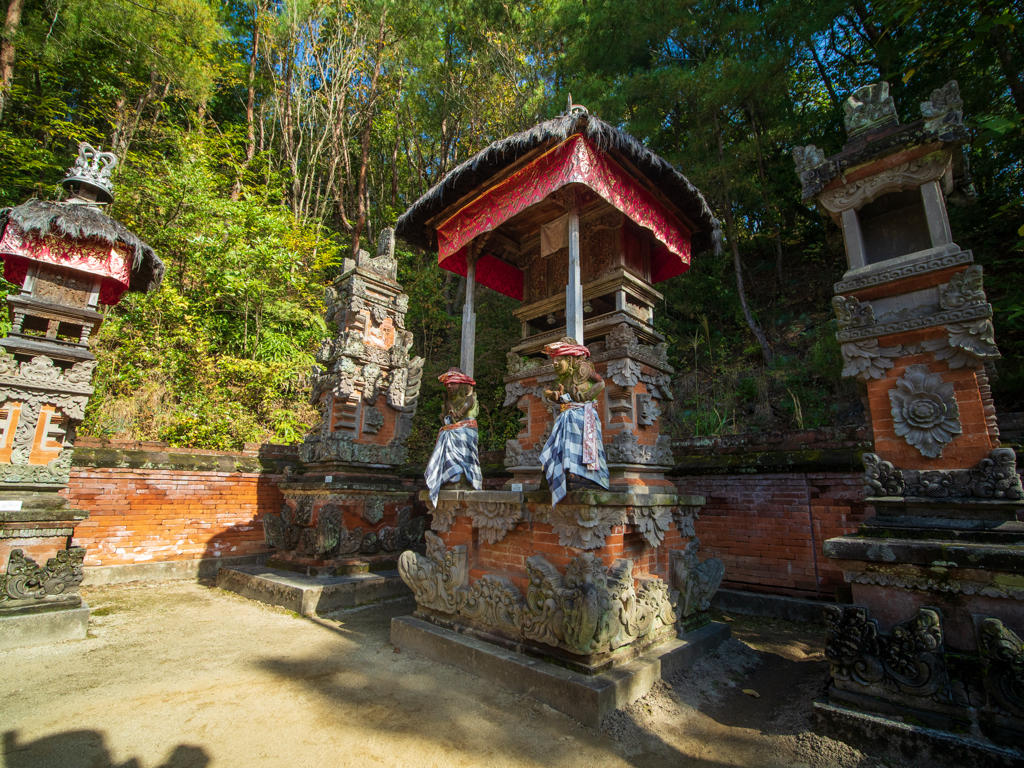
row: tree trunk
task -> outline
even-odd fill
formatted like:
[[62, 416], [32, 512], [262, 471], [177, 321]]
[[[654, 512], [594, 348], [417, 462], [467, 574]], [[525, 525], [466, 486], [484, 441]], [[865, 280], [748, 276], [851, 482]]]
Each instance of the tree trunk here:
[[1007, 40], [1007, 28], [1003, 25], [999, 24], [993, 26], [990, 31], [990, 37], [997, 54], [1003, 74], [1012, 96], [1015, 108], [1018, 114], [1024, 115], [1024, 85], [1021, 80], [1019, 68], [1014, 62], [1011, 48]]
[[[723, 179], [723, 196], [724, 214], [728, 236], [733, 256], [733, 261], [739, 299], [746, 322], [761, 347], [765, 362], [769, 367], [774, 363], [774, 357], [765, 335], [753, 315], [746, 298], [737, 234], [731, 204], [731, 197], [728, 191], [729, 181], [727, 177]], [[718, 156], [720, 163], [724, 164], [724, 150], [722, 133], [717, 113], [713, 113], [713, 120], [716, 136]]]
[[375, 103], [377, 98], [377, 85], [382, 64], [382, 54], [385, 43], [387, 9], [381, 15], [379, 32], [376, 47], [376, 61], [368, 92], [369, 94], [361, 140], [360, 166], [358, 176], [356, 193], [357, 213], [352, 242], [352, 254], [354, 258], [358, 253], [361, 235], [367, 220], [366, 192], [371, 138]]
[[254, 107], [255, 95], [255, 80], [258, 58], [258, 50], [260, 39], [260, 32], [259, 23], [261, 7], [255, 4], [253, 8], [252, 41], [247, 81], [246, 122], [247, 126], [247, 140], [245, 158], [232, 189], [231, 194], [231, 200], [236, 201], [240, 194], [243, 176], [254, 158], [256, 150], [255, 117]]
[[7, 96], [13, 80], [15, 53], [14, 38], [20, 26], [21, 17], [24, 4], [24, 0], [10, 0], [7, 11], [0, 48], [0, 118], [2, 118]]

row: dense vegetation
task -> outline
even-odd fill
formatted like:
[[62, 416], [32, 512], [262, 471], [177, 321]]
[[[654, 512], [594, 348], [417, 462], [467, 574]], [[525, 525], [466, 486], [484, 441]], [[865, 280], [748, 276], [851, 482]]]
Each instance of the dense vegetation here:
[[[84, 430], [95, 435], [168, 440], [177, 445], [225, 448], [256, 440], [297, 441], [312, 418], [303, 386], [319, 339], [328, 332], [321, 318], [323, 288], [354, 248], [373, 249], [376, 233], [457, 164], [490, 142], [563, 110], [568, 92], [600, 117], [633, 133], [680, 167], [704, 192], [727, 230], [725, 255], [699, 254], [689, 274], [664, 285], [666, 299], [655, 315], [679, 370], [673, 430], [685, 434], [857, 422], [862, 416], [854, 388], [842, 382], [829, 303], [831, 284], [844, 270], [840, 233], [821, 213], [802, 204], [790, 151], [811, 142], [832, 153], [844, 143], [841, 102], [857, 86], [887, 78], [903, 118], [910, 122], [934, 88], [958, 79], [973, 137], [969, 153], [979, 204], [952, 212], [955, 238], [985, 266], [1002, 354], [995, 385], [1001, 410], [1024, 408], [1024, 288], [1015, 271], [1022, 249], [1024, 3], [986, 0], [676, 0], [551, 0], [543, 2], [468, 1], [438, 5], [405, 0], [4, 0], [7, 10], [0, 57], [0, 205], [15, 205], [33, 195], [50, 199], [82, 139], [122, 155], [114, 215], [154, 246], [169, 268], [161, 290], [111, 307], [94, 344], [101, 363]], [[412, 445], [419, 456], [430, 447], [440, 400], [435, 375], [458, 359], [461, 281], [437, 268], [433, 255], [400, 248], [402, 281], [411, 297], [409, 322], [428, 373]], [[483, 448], [499, 448], [516, 429], [516, 413], [501, 407], [504, 352], [516, 330], [509, 300], [480, 288], [477, 359]]]

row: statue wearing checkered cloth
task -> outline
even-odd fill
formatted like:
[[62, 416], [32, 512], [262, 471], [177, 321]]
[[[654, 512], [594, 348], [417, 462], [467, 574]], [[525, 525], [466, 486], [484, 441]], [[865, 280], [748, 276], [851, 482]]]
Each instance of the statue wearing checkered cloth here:
[[551, 491], [553, 504], [559, 503], [567, 493], [569, 483], [580, 486], [595, 485], [607, 489], [609, 485], [609, 473], [602, 440], [601, 425], [594, 402], [604, 387], [603, 380], [589, 360], [589, 350], [574, 339], [566, 337], [560, 341], [545, 346], [544, 350], [553, 360], [557, 386], [545, 392], [546, 398], [560, 406], [550, 435], [540, 457]]
[[478, 430], [476, 420], [478, 405], [473, 389], [475, 381], [456, 367], [438, 377], [447, 390], [441, 417], [443, 425], [440, 430], [435, 448], [428, 464], [425, 475], [432, 505], [436, 506], [438, 495], [444, 485], [458, 482], [463, 475], [467, 483], [475, 490], [482, 490], [482, 479], [478, 451]]

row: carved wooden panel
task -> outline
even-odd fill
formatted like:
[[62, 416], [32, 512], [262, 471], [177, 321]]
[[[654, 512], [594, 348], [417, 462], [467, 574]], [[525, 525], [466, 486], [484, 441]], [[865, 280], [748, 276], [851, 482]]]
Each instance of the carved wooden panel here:
[[32, 292], [33, 297], [41, 301], [81, 308], [87, 307], [92, 288], [93, 278], [87, 275], [75, 271], [40, 263]]

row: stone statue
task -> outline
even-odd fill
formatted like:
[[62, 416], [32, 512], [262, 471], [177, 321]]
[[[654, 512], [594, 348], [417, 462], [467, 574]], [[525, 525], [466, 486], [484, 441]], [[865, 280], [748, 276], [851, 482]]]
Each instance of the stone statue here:
[[478, 428], [476, 418], [479, 408], [474, 391], [475, 381], [456, 367], [439, 376], [439, 381], [446, 386], [446, 394], [441, 416], [442, 424], [434, 451], [429, 461], [425, 475], [432, 504], [436, 507], [438, 495], [443, 485], [457, 483], [462, 477], [473, 489], [482, 490], [482, 479], [478, 451]]
[[575, 339], [565, 337], [561, 341], [546, 345], [543, 351], [552, 359], [556, 375], [556, 386], [545, 391], [545, 397], [560, 408], [555, 423], [540, 457], [551, 491], [553, 505], [562, 500], [567, 492], [567, 484], [599, 486], [608, 489], [609, 475], [602, 439], [601, 426], [594, 402], [604, 388], [603, 380], [589, 360], [590, 353], [587, 347], [576, 343]]

